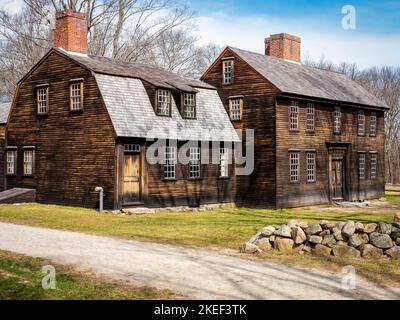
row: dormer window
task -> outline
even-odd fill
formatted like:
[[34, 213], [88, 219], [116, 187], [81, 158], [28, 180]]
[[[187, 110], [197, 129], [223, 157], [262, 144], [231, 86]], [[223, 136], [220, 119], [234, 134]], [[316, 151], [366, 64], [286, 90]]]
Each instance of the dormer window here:
[[79, 111], [83, 110], [83, 81], [82, 79], [79, 79], [75, 80], [71, 80], [70, 83], [70, 111]]
[[156, 102], [157, 108], [157, 114], [160, 116], [171, 116], [171, 95], [170, 91], [162, 89], [158, 89], [160, 90], [157, 90], [157, 104]]
[[189, 93], [184, 93], [183, 96], [183, 117], [189, 119], [194, 119], [196, 116], [196, 98], [195, 94]]
[[49, 102], [49, 89], [48, 85], [45, 85], [37, 87], [36, 93], [37, 97], [37, 114], [40, 115], [44, 115], [48, 114]]
[[234, 61], [231, 59], [227, 60], [224, 60], [223, 63], [223, 84], [231, 84], [233, 83], [233, 79]]

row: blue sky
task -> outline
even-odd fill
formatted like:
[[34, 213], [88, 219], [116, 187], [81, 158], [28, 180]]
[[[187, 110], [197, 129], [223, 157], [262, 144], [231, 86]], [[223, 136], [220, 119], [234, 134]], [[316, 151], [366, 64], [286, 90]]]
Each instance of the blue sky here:
[[[189, 0], [190, 5], [198, 12], [199, 27], [196, 31], [202, 42], [214, 42], [224, 45], [230, 45], [254, 51], [263, 52], [263, 39], [270, 34], [285, 32], [301, 36], [303, 43], [303, 55], [318, 59], [323, 56], [336, 62], [344, 61], [357, 63], [362, 67], [389, 65], [400, 66], [400, 0], [374, 1], [369, 0], [361, 1], [350, 0], [346, 1], [313, 1], [299, 0], [295, 1], [261, 0], [223, 0], [219, 1], [203, 0]], [[344, 5], [353, 5], [356, 10], [356, 30], [344, 30], [341, 23], [343, 16], [341, 10]]]
[[[323, 57], [338, 63], [343, 61], [356, 63], [362, 67], [379, 66], [387, 65], [400, 67], [400, 0], [349, 0], [345, 1], [327, 0], [314, 1], [298, 0], [181, 0], [191, 6], [197, 13], [196, 21], [198, 27], [194, 30], [201, 43], [213, 42], [222, 46], [229, 45], [261, 53], [264, 49], [264, 38], [271, 34], [285, 32], [300, 36], [302, 40], [302, 56], [317, 59]], [[344, 30], [341, 25], [343, 15], [341, 11], [344, 5], [353, 5], [356, 10], [356, 30]], [[0, 0], [0, 7], [15, 12], [19, 10], [23, 0]]]

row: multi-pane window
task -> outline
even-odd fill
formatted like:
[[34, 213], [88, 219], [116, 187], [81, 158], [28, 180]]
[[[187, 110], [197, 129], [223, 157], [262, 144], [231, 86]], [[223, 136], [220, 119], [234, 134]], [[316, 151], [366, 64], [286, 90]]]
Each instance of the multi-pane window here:
[[370, 118], [370, 136], [376, 136], [377, 130], [377, 117], [375, 112], [372, 112]]
[[198, 147], [192, 147], [191, 149], [190, 147], [190, 152], [189, 171], [189, 179], [199, 179], [201, 176], [201, 157], [200, 148]]
[[315, 108], [313, 103], [308, 103], [307, 106], [307, 131], [314, 131], [315, 129]]
[[233, 83], [233, 60], [225, 60], [227, 61], [223, 61], [223, 84], [229, 84]]
[[183, 117], [185, 118], [194, 119], [196, 116], [196, 109], [195, 111], [196, 105], [196, 101], [195, 94], [184, 93], [183, 96]]
[[299, 182], [300, 160], [300, 153], [298, 152], [290, 152], [290, 182], [295, 183]]
[[47, 114], [48, 112], [48, 105], [49, 91], [48, 87], [41, 87], [37, 89], [37, 113], [40, 114]]
[[363, 180], [367, 177], [365, 175], [366, 173], [366, 154], [364, 153], [359, 153], [359, 177], [362, 181]]
[[140, 145], [138, 144], [125, 144], [124, 147], [124, 152], [127, 153], [140, 153], [141, 149]]
[[316, 171], [316, 153], [314, 152], [308, 152], [307, 155], [307, 182], [315, 182], [316, 180], [315, 169]]
[[237, 121], [241, 120], [242, 116], [242, 108], [243, 100], [241, 99], [231, 99], [229, 100], [230, 108], [230, 116], [232, 121]]
[[372, 153], [374, 154], [371, 154], [371, 168], [370, 176], [371, 174], [371, 179], [376, 179], [377, 177], [377, 169], [378, 155], [376, 153]]
[[292, 103], [290, 107], [290, 130], [297, 130], [298, 128], [298, 121], [299, 105], [297, 101], [292, 101]]
[[176, 178], [176, 162], [177, 158], [176, 151], [176, 147], [166, 146], [164, 152], [164, 179], [168, 180], [172, 180]]
[[170, 91], [161, 89], [160, 88], [157, 92], [157, 114], [163, 116], [170, 116], [171, 112], [171, 95]]
[[16, 165], [17, 151], [15, 150], [7, 150], [6, 157], [6, 174], [8, 175], [12, 175], [16, 174]]
[[220, 177], [224, 178], [229, 177], [229, 149], [227, 148], [220, 148], [219, 153], [219, 158], [220, 162], [219, 167], [219, 171]]
[[364, 136], [365, 134], [365, 115], [364, 111], [359, 111], [358, 118], [358, 135], [360, 136]]
[[70, 110], [73, 111], [82, 110], [83, 108], [83, 83], [84, 82], [81, 81], [77, 82], [72, 82], [70, 85]]
[[23, 154], [23, 171], [24, 175], [33, 175], [34, 154], [34, 150], [25, 150]]
[[341, 111], [339, 107], [336, 107], [334, 112], [333, 117], [334, 127], [333, 125], [334, 133], [336, 134], [340, 134], [341, 132], [342, 121], [341, 118], [342, 118]]

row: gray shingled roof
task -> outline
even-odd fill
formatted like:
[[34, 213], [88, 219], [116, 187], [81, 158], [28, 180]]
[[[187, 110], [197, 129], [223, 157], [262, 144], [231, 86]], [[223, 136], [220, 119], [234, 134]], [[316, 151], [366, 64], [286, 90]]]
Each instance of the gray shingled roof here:
[[337, 101], [383, 108], [388, 108], [388, 106], [347, 76], [339, 73], [302, 65], [257, 53], [247, 51], [231, 47], [227, 47], [231, 50], [279, 89], [283, 93], [293, 94]]
[[215, 89], [214, 87], [202, 81], [195, 79], [183, 77], [161, 68], [155, 66], [117, 61], [117, 60], [104, 57], [92, 56], [87, 56], [68, 52], [58, 49], [54, 49], [61, 53], [68, 56], [77, 62], [83, 65], [96, 73], [106, 74], [116, 76], [138, 78], [146, 81], [158, 87], [169, 89], [176, 89], [187, 92], [196, 92], [195, 87], [202, 88]]
[[8, 120], [9, 113], [11, 108], [11, 102], [6, 102], [8, 103], [0, 103], [0, 124], [6, 124]]
[[163, 117], [157, 116], [150, 101], [149, 97], [141, 80], [139, 79], [99, 74], [95, 74], [96, 79], [116, 132], [119, 137], [133, 137], [154, 139], [173, 139], [183, 141], [234, 141], [238, 143], [239, 139], [232, 125], [216, 90], [212, 89], [196, 88], [198, 92], [196, 96], [197, 106], [196, 105], [197, 120], [191, 120], [183, 119], [175, 103], [172, 104], [172, 117]]

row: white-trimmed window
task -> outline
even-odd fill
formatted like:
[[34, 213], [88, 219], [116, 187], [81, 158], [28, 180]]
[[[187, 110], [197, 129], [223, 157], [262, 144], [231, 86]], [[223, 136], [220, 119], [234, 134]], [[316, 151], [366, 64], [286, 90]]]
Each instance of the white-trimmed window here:
[[6, 174], [9, 175], [15, 175], [16, 173], [17, 155], [17, 150], [7, 150], [6, 153]]
[[377, 117], [375, 112], [372, 112], [370, 118], [370, 136], [375, 137], [377, 133]]
[[290, 108], [290, 130], [298, 130], [298, 119], [299, 109], [299, 105], [297, 101], [292, 101]]
[[370, 176], [371, 174], [371, 179], [374, 180], [377, 178], [377, 172], [378, 158], [378, 154], [376, 153], [371, 153], [370, 157], [371, 165], [370, 170], [371, 168]]
[[83, 81], [76, 81], [78, 82], [74, 82], [70, 83], [70, 110], [72, 111], [76, 111], [83, 110]]
[[27, 149], [29, 150], [24, 150], [23, 155], [23, 171], [24, 175], [33, 175], [34, 173], [34, 149]]
[[358, 135], [360, 136], [364, 136], [365, 134], [365, 115], [364, 111], [359, 111], [358, 118]]
[[223, 63], [223, 84], [232, 84], [233, 82], [233, 71], [234, 61], [232, 60], [224, 60]]
[[307, 182], [315, 182], [316, 180], [316, 173], [315, 175], [316, 169], [316, 153], [314, 152], [307, 152]]
[[235, 99], [230, 99], [229, 102], [230, 113], [230, 117], [232, 121], [240, 121], [242, 118], [242, 113], [243, 99], [239, 98]]
[[219, 174], [221, 178], [225, 178], [229, 177], [229, 149], [227, 148], [220, 148], [219, 151]]
[[300, 153], [298, 152], [291, 152], [289, 153], [290, 165], [290, 182], [295, 183], [299, 182], [300, 162]]
[[191, 147], [189, 153], [190, 151], [189, 170], [189, 179], [199, 179], [201, 176], [201, 152], [199, 147]]
[[365, 180], [366, 176], [366, 154], [364, 153], [359, 153], [359, 176], [360, 180]]
[[47, 114], [49, 106], [48, 107], [49, 97], [49, 90], [48, 86], [42, 86], [44, 87], [39, 87], [36, 92], [37, 94], [37, 112], [39, 115], [42, 114]]
[[314, 130], [315, 132], [315, 107], [313, 103], [308, 103], [307, 106], [307, 131], [313, 132]]
[[161, 116], [170, 116], [171, 114], [171, 92], [168, 90], [161, 89], [157, 90], [157, 114]]
[[196, 117], [196, 98], [195, 94], [188, 93], [184, 93], [183, 96], [183, 116], [184, 118], [193, 119]]
[[172, 180], [176, 179], [176, 168], [177, 152], [176, 147], [172, 146], [166, 146], [164, 152], [164, 179], [167, 180]]
[[333, 126], [333, 130], [335, 134], [339, 134], [341, 133], [342, 121], [342, 116], [340, 107], [336, 107], [334, 112], [333, 115], [333, 120], [334, 124]]

